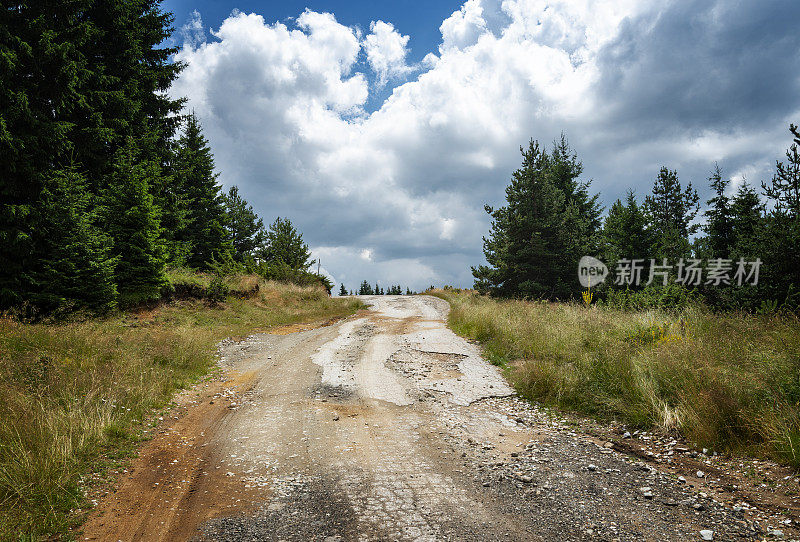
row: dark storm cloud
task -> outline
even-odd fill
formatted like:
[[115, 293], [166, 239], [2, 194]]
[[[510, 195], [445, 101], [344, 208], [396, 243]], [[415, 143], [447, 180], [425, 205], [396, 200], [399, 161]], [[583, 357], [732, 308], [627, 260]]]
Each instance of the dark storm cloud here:
[[678, 132], [686, 130], [732, 130], [747, 126], [780, 123], [787, 114], [787, 107], [796, 107], [800, 88], [800, 34], [796, 29], [800, 19], [800, 3], [792, 1], [778, 2], [724, 2], [710, 4], [691, 2], [674, 2], [657, 15], [647, 14], [623, 21], [618, 37], [600, 51], [599, 64], [603, 77], [598, 90], [603, 100], [611, 104], [609, 118], [628, 123], [639, 133], [655, 130]]

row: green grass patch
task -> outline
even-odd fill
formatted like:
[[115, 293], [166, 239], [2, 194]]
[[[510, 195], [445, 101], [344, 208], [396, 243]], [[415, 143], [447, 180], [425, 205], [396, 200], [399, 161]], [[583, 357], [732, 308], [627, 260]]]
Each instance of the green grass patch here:
[[[216, 342], [228, 336], [240, 337], [271, 326], [318, 320], [351, 314], [363, 306], [358, 300], [331, 298], [321, 289], [267, 282], [252, 276], [224, 277], [231, 291], [250, 291], [249, 298], [228, 297], [221, 303], [211, 304], [203, 300], [185, 300], [101, 319], [51, 324], [28, 324], [0, 317], [0, 539], [24, 540], [64, 534], [81, 518], [72, 511], [86, 506], [83, 478], [104, 462], [127, 457], [140, 438], [144, 423], [155, 410], [166, 407], [176, 391], [192, 385], [213, 367]], [[203, 288], [211, 286], [212, 276], [182, 272], [169, 276], [174, 283], [194, 283]]]
[[691, 306], [677, 312], [657, 310], [635, 311], [585, 306], [578, 304], [493, 299], [467, 291], [448, 290], [432, 292], [450, 302], [449, 326], [460, 335], [482, 342], [491, 361], [506, 360], [510, 379], [522, 395], [554, 407], [621, 421], [640, 427], [658, 427], [681, 432], [696, 444], [714, 449], [748, 453], [773, 458], [800, 468], [800, 322], [793, 316], [768, 317], [745, 314], [719, 314]]

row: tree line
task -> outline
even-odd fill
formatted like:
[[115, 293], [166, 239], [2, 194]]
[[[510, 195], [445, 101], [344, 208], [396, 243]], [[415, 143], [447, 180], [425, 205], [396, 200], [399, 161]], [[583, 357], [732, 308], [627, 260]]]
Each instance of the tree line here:
[[348, 291], [343, 282], [340, 286], [339, 295], [343, 296], [350, 295], [412, 295], [416, 293], [406, 286], [405, 293], [403, 289], [400, 285], [391, 285], [385, 289], [377, 283], [373, 287], [367, 280], [363, 280], [358, 289], [354, 293], [353, 289]]
[[482, 242], [487, 264], [472, 268], [476, 290], [496, 296], [565, 300], [577, 298], [582, 290], [577, 278], [577, 263], [583, 255], [599, 256], [611, 269], [635, 261], [645, 262], [646, 267], [681, 268], [691, 262], [701, 261], [699, 273], [711, 271], [711, 264], [722, 265], [731, 272], [738, 262], [758, 260], [760, 272], [757, 283], [743, 287], [723, 275], [723, 280], [695, 281], [690, 284], [652, 280], [640, 284], [607, 282], [598, 287], [595, 293], [614, 300], [647, 299], [666, 305], [699, 299], [716, 308], [760, 310], [765, 306], [796, 310], [800, 305], [800, 213], [800, 135], [796, 126], [790, 125], [792, 141], [783, 161], [777, 160], [773, 177], [761, 183], [761, 193], [745, 180], [730, 194], [730, 182], [716, 164], [708, 180], [713, 193], [702, 212], [699, 195], [691, 183], [682, 184], [676, 171], [662, 166], [650, 191], [641, 201], [631, 189], [623, 200], [616, 200], [605, 215], [599, 203], [599, 195], [590, 191], [590, 181], [581, 181], [582, 165], [562, 134], [549, 151], [533, 139], [521, 152], [523, 159], [506, 190], [506, 204], [498, 208], [484, 207], [492, 220], [489, 234]]
[[2, 11], [0, 25], [0, 214], [0, 310], [23, 307], [42, 313], [81, 307], [101, 311], [157, 300], [166, 288], [165, 267], [186, 266], [201, 269], [248, 267], [278, 278], [302, 278], [313, 261], [301, 236], [288, 220], [279, 218], [267, 229], [235, 187], [222, 194], [212, 154], [195, 114], [184, 114], [185, 99], [172, 99], [167, 92], [184, 65], [170, 61], [177, 48], [163, 45], [173, 32], [173, 15], [162, 11], [155, 0], [77, 0], [69, 2], [16, 2]]

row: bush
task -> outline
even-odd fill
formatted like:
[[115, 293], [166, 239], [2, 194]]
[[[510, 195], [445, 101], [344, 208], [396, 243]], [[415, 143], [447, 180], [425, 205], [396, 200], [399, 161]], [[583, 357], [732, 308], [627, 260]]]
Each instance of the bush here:
[[604, 298], [599, 299], [597, 304], [610, 309], [636, 311], [656, 309], [679, 312], [691, 307], [703, 305], [703, 297], [695, 291], [688, 289], [679, 284], [672, 283], [666, 285], [650, 286], [640, 290], [621, 289], [610, 289], [606, 291]]
[[262, 280], [258, 275], [245, 273], [236, 273], [228, 274], [201, 272], [187, 268], [177, 268], [166, 271], [168, 285], [162, 289], [162, 299], [166, 301], [173, 299], [205, 299], [213, 303], [221, 302], [229, 295], [242, 299], [254, 297], [259, 291]]
[[207, 290], [206, 297], [212, 304], [216, 304], [225, 300], [229, 293], [229, 288], [221, 275], [215, 274], [212, 279]]

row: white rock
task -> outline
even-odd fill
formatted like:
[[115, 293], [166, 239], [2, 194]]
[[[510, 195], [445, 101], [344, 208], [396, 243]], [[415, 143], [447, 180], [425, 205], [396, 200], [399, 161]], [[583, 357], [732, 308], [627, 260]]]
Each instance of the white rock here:
[[704, 471], [699, 470], [696, 472], [696, 476], [699, 478], [704, 478], [705, 474]]
[[701, 529], [700, 534], [702, 540], [709, 541], [713, 540], [713, 531], [711, 530], [702, 530]]

